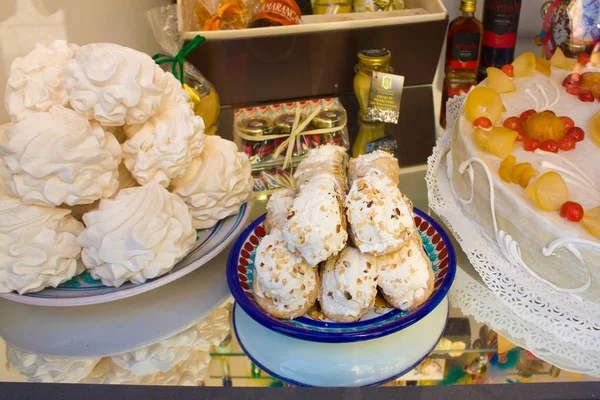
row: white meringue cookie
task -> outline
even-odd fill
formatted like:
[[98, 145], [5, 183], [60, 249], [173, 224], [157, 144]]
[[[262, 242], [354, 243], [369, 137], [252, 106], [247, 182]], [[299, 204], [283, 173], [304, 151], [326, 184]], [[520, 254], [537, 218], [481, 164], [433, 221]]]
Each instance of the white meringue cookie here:
[[89, 119], [94, 119], [106, 126], [118, 126], [126, 124], [130, 125], [143, 123], [156, 112], [166, 86], [165, 72], [148, 55], [135, 50], [115, 44], [105, 43], [96, 43], [83, 46], [74, 58], [69, 60], [64, 70], [65, 86], [68, 92], [71, 107]]
[[119, 384], [142, 385], [153, 385], [157, 374], [145, 375], [136, 375], [126, 369], [120, 367], [112, 361], [111, 357], [104, 357], [94, 368], [80, 383], [97, 384]]
[[69, 60], [73, 58], [79, 49], [77, 45], [68, 43], [63, 40], [55, 40], [48, 46], [38, 43], [35, 49], [23, 57], [18, 57], [13, 61], [5, 92], [5, 105], [12, 122], [18, 122], [30, 114], [49, 110], [54, 105], [68, 106], [68, 97], [63, 82], [63, 69]]
[[[192, 159], [200, 155], [204, 147], [204, 124], [202, 119], [194, 114], [187, 99], [189, 97], [179, 82], [168, 72], [170, 94], [164, 98], [158, 111], [143, 124], [124, 127], [128, 140], [122, 144], [123, 157], [125, 164], [139, 184], [145, 184], [152, 180], [156, 181], [166, 187], [170, 184], [171, 180], [184, 174], [189, 167]], [[180, 93], [175, 96], [171, 93]]]
[[346, 244], [348, 235], [346, 229], [346, 224], [337, 191], [338, 187], [335, 176], [327, 173], [314, 176], [303, 188], [294, 200], [283, 231], [284, 239], [291, 250], [298, 250], [309, 264], [313, 266], [340, 252]]
[[59, 383], [75, 383], [79, 382], [89, 374], [99, 362], [100, 358], [90, 359], [63, 359], [50, 357], [46, 357], [20, 349], [10, 344], [6, 344], [6, 357], [9, 365], [30, 382]]
[[230, 332], [231, 326], [229, 317], [231, 312], [226, 305], [218, 308], [196, 325], [195, 327], [198, 332], [198, 337], [197, 342], [194, 348], [198, 350], [208, 351], [210, 347], [219, 345], [227, 336]]
[[165, 373], [157, 373], [154, 384], [158, 385], [179, 386], [201, 386], [207, 375], [211, 359], [209, 352], [198, 350], [193, 350], [187, 359]]
[[195, 347], [197, 343], [199, 334], [195, 326], [193, 326], [175, 335], [161, 341], [137, 350], [116, 355], [111, 357], [113, 362], [120, 367], [129, 371], [138, 376], [154, 374], [158, 372], [167, 372], [175, 366], [188, 358]]
[[169, 272], [177, 261], [184, 257], [195, 243], [196, 233], [192, 226], [192, 222], [188, 208], [179, 197], [171, 193], [154, 181], [146, 185], [121, 190], [114, 199], [102, 199], [98, 210], [86, 213], [83, 218], [86, 228], [78, 237], [78, 243], [83, 247], [82, 254], [83, 261], [93, 278], [101, 280], [104, 285], [120, 287], [126, 280], [138, 284]]
[[8, 293], [16, 290], [21, 294], [40, 291], [46, 287], [55, 287], [83, 271], [77, 261], [82, 248], [77, 244], [77, 236], [83, 229], [83, 225], [70, 216], [70, 212], [63, 209], [24, 204], [21, 199], [5, 193], [0, 186], [0, 293]]
[[240, 206], [248, 200], [252, 192], [253, 186], [250, 163], [247, 155], [238, 151], [234, 143], [216, 136], [206, 136], [204, 149], [201, 155], [193, 159], [191, 165], [186, 174], [172, 181], [171, 190], [182, 198], [190, 208], [194, 223], [194, 229], [204, 229], [214, 226], [219, 220], [238, 213]]
[[121, 149], [113, 135], [104, 131], [98, 123], [89, 121], [72, 110], [56, 105], [50, 111], [33, 114], [16, 124], [6, 128], [5, 133], [8, 140], [0, 144], [0, 155], [5, 163], [0, 169], [0, 174], [4, 179], [6, 190], [22, 199], [28, 204], [55, 206], [65, 203], [69, 205], [88, 204], [102, 197], [108, 197], [114, 194], [118, 187], [118, 168], [121, 158]]
[[412, 204], [406, 200], [395, 183], [382, 172], [376, 169], [371, 169], [364, 176], [354, 181], [346, 197], [346, 212], [354, 243], [362, 252], [374, 255], [385, 255], [399, 250], [416, 230], [412, 212]]
[[[71, 211], [71, 215], [78, 221], [83, 221], [83, 215], [88, 212], [95, 210], [99, 207], [100, 199], [94, 202], [89, 204], [73, 205], [75, 206], [61, 205], [60, 207]], [[119, 184], [118, 190], [138, 186], [138, 184], [123, 163], [121, 163], [118, 168], [119, 176], [118, 178]]]

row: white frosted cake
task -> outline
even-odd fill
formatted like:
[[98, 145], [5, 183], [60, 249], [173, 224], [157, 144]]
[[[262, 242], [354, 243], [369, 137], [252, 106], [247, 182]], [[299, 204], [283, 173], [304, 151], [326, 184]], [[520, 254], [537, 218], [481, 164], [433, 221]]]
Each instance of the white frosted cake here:
[[496, 242], [507, 259], [558, 291], [576, 294], [590, 301], [600, 302], [600, 69], [593, 67], [589, 59], [570, 60], [558, 53], [550, 62], [538, 59], [531, 53], [524, 53], [509, 67], [488, 71], [488, 79], [470, 91], [455, 125], [451, 151], [448, 156], [448, 173], [455, 194], [467, 215], [477, 224], [489, 239]]

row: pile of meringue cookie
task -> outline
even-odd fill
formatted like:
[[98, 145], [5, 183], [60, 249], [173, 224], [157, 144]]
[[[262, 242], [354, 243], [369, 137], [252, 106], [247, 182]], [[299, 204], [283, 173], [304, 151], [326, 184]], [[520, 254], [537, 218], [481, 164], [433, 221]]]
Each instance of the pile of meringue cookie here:
[[205, 136], [203, 119], [193, 114], [187, 92], [172, 74], [164, 71], [146, 54], [119, 45], [102, 43], [79, 46], [58, 40], [48, 46], [40, 45], [24, 57], [13, 60], [6, 90], [5, 105], [13, 123], [0, 127], [0, 294], [15, 291], [22, 294], [57, 286], [87, 269], [93, 278], [101, 280], [104, 285], [117, 287], [128, 281], [138, 284], [166, 273], [191, 250], [196, 240], [196, 229], [209, 228], [225, 217], [236, 214], [253, 191], [249, 160], [233, 143], [216, 136]]

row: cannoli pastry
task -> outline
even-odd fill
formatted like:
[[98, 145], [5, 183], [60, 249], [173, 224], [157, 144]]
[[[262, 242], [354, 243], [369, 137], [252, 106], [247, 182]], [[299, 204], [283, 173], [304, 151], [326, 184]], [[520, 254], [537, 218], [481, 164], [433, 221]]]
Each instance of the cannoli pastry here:
[[265, 232], [268, 234], [274, 229], [283, 230], [286, 222], [288, 214], [291, 208], [293, 201], [296, 196], [296, 190], [288, 188], [283, 188], [275, 191], [270, 197], [266, 207], [267, 213], [264, 225]]
[[7, 293], [15, 291], [21, 294], [40, 291], [47, 287], [55, 287], [82, 272], [84, 267], [78, 262], [81, 251], [81, 247], [77, 244], [77, 237], [84, 227], [70, 215], [70, 211], [58, 208], [24, 204], [22, 200], [6, 193], [0, 184], [0, 245], [0, 293]]
[[83, 218], [86, 228], [79, 236], [77, 241], [82, 248], [82, 260], [93, 278], [101, 280], [104, 285], [118, 287], [127, 281], [139, 284], [169, 272], [178, 261], [185, 256], [194, 244], [196, 239], [196, 232], [193, 228], [190, 213], [185, 203], [177, 196], [171, 193], [154, 181], [144, 186], [123, 189], [112, 199], [102, 199], [98, 210], [86, 213]]
[[50, 111], [31, 114], [21, 121], [5, 129], [6, 141], [0, 143], [0, 155], [4, 163], [0, 168], [0, 174], [4, 180], [6, 190], [16, 196], [22, 198], [25, 203], [46, 206], [88, 204], [103, 197], [112, 196], [118, 188], [118, 167], [121, 160], [121, 148], [115, 137], [110, 133], [105, 131], [97, 122], [88, 120], [70, 109], [55, 105]]
[[333, 176], [337, 184], [337, 189], [340, 194], [347, 192], [347, 186], [344, 162], [346, 157], [346, 151], [343, 147], [331, 144], [327, 144], [311, 150], [307, 153], [306, 157], [298, 166], [293, 176], [297, 187], [301, 191], [303, 188], [313, 177], [323, 173], [328, 173]]
[[319, 287], [318, 269], [305, 262], [301, 256], [287, 247], [280, 230], [276, 229], [262, 239], [256, 251], [254, 283], [254, 297], [260, 308], [273, 317], [283, 319], [292, 319], [304, 315], [314, 304], [317, 298]]
[[412, 212], [412, 204], [407, 202], [395, 183], [379, 170], [371, 169], [365, 176], [354, 181], [346, 198], [346, 213], [350, 227], [350, 235], [355, 245], [364, 253], [368, 253], [376, 256], [388, 254], [398, 251], [416, 230]]
[[63, 40], [55, 40], [50, 45], [36, 44], [36, 48], [23, 57], [16, 58], [12, 63], [6, 87], [5, 100], [6, 110], [13, 122], [17, 122], [34, 113], [47, 111], [56, 105], [67, 106], [69, 102], [68, 95], [64, 85], [63, 70], [68, 61], [73, 58], [80, 48], [76, 45], [68, 43]]
[[335, 180], [331, 174], [324, 173], [315, 176], [305, 185], [294, 201], [289, 213], [283, 232], [285, 240], [290, 249], [299, 251], [306, 261], [313, 266], [340, 252], [346, 244], [348, 235], [346, 229], [346, 220], [336, 188]]
[[364, 254], [354, 247], [347, 246], [336, 256], [329, 258], [322, 267], [321, 278], [321, 290], [319, 296], [319, 300], [322, 312], [330, 319], [337, 322], [353, 322], [358, 320], [371, 309], [374, 304], [377, 292], [377, 286], [376, 282], [378, 271], [376, 257], [368, 254]]
[[390, 153], [380, 150], [373, 151], [374, 152], [360, 156], [356, 158], [351, 158], [348, 163], [348, 180], [351, 184], [356, 180], [363, 177], [372, 169], [376, 169], [384, 174], [398, 186], [400, 169], [397, 159]]
[[29, 382], [60, 383], [75, 383], [79, 382], [89, 374], [100, 361], [101, 358], [79, 359], [47, 357], [35, 353], [23, 350], [13, 345], [7, 343], [6, 348], [6, 358], [10, 368], [15, 370]]
[[398, 252], [378, 257], [377, 260], [379, 271], [377, 282], [385, 299], [395, 307], [404, 310], [412, 310], [423, 304], [432, 295], [434, 283], [434, 274], [430, 260], [423, 249], [420, 237], [416, 232]]
[[173, 179], [170, 190], [182, 198], [191, 210], [195, 229], [204, 229], [214, 226], [219, 220], [238, 213], [242, 204], [248, 201], [252, 193], [253, 185], [250, 162], [246, 154], [238, 151], [235, 144], [218, 136], [206, 136], [204, 150], [198, 157], [194, 158], [188, 170], [183, 176]]

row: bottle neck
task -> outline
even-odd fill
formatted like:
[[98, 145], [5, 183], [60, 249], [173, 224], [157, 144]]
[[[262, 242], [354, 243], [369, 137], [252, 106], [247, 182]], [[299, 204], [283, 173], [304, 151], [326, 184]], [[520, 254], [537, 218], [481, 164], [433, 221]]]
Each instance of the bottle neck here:
[[463, 13], [460, 15], [464, 18], [474, 18], [474, 12], [469, 12], [471, 11], [466, 12], [464, 11], [460, 11]]

